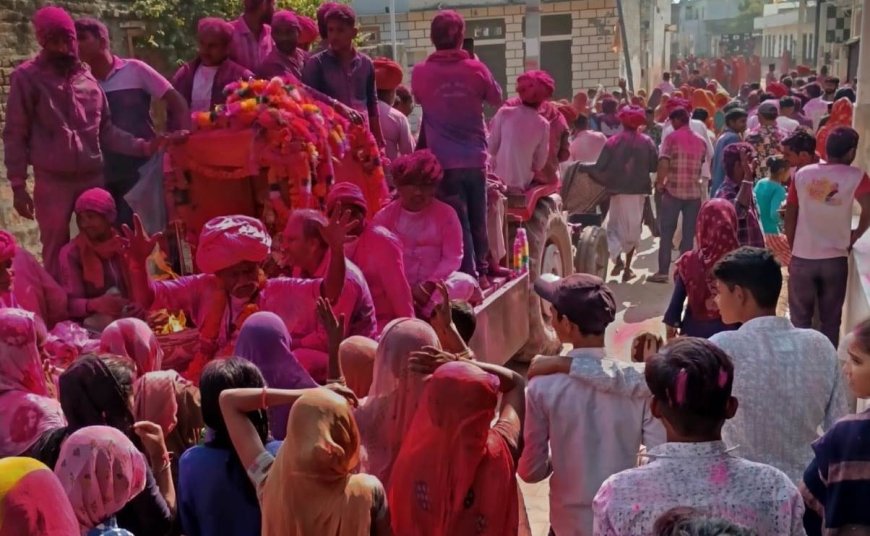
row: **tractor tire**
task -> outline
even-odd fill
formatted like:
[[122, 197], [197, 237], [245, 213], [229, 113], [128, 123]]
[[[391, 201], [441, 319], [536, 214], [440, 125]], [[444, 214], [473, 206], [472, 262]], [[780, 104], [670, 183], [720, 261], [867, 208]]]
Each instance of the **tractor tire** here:
[[594, 275], [606, 281], [609, 256], [606, 234], [606, 232], [603, 228], [595, 226], [587, 226], [582, 229], [577, 238], [575, 245], [576, 253], [574, 259], [574, 268], [576, 273], [584, 273]]
[[[543, 273], [552, 273], [563, 277], [573, 273], [571, 239], [567, 222], [561, 210], [561, 199], [556, 195], [539, 200], [531, 219], [525, 225], [528, 238], [530, 265], [529, 270], [530, 285]], [[536, 354], [558, 354], [561, 349], [561, 344], [551, 324], [552, 320], [549, 305], [542, 301], [535, 291], [530, 288], [528, 317], [529, 327], [529, 338], [524, 346], [514, 358], [521, 362], [529, 362]]]

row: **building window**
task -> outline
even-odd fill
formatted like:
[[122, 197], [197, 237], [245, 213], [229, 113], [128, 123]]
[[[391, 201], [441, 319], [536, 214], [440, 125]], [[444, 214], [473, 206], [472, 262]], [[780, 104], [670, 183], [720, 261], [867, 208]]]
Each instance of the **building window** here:
[[505, 39], [505, 23], [504, 19], [480, 19], [478, 20], [466, 20], [466, 30], [465, 35], [476, 40], [497, 39]]
[[541, 17], [541, 33], [540, 68], [548, 72], [553, 76], [555, 83], [555, 98], [563, 98], [570, 99], [573, 94], [572, 54], [571, 53], [573, 24], [571, 14], [545, 15]]
[[570, 37], [572, 33], [572, 17], [570, 13], [566, 14], [548, 15], [542, 15], [540, 24], [542, 37], [549, 36], [566, 36]]

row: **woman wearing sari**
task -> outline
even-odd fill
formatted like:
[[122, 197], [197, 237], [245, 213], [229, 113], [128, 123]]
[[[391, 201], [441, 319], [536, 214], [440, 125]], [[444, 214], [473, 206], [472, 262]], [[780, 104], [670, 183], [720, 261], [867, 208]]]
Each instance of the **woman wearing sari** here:
[[125, 357], [135, 363], [137, 377], [147, 373], [162, 370], [163, 351], [156, 336], [150, 328], [144, 321], [134, 318], [125, 318], [114, 321], [102, 332], [100, 339], [100, 352]]
[[369, 393], [372, 383], [378, 347], [378, 343], [371, 339], [359, 336], [353, 336], [343, 340], [339, 348], [339, 359], [348, 387], [360, 398], [366, 397]]
[[851, 127], [853, 122], [854, 106], [851, 100], [846, 97], [842, 97], [833, 103], [829, 118], [823, 127], [820, 128], [816, 137], [816, 143], [817, 151], [822, 160], [827, 160], [826, 145], [827, 139], [830, 133], [836, 128], [842, 126]]
[[[259, 312], [250, 316], [241, 327], [235, 348], [235, 355], [252, 362], [260, 369], [269, 387], [280, 389], [300, 389], [317, 387], [317, 384], [291, 351], [291, 338], [284, 322], [275, 314], [268, 312]], [[277, 440], [284, 440], [289, 410], [287, 406], [277, 406], [269, 409], [269, 420], [272, 436]]]
[[146, 473], [145, 491], [139, 494], [117, 514], [118, 525], [138, 536], [164, 536], [170, 529], [173, 521], [175, 505], [175, 491], [170, 469], [170, 460], [160, 426], [146, 421], [136, 423], [133, 415], [135, 370], [128, 360], [112, 356], [91, 356], [79, 358], [59, 378], [59, 400], [69, 426], [47, 432], [33, 447], [30, 454], [52, 467], [56, 467], [63, 444], [77, 430], [90, 426], [109, 426], [125, 434], [136, 447], [148, 457], [149, 467]]
[[[485, 366], [462, 360], [450, 361], [442, 354], [428, 353], [415, 355], [415, 370], [424, 373], [434, 372], [426, 383], [424, 394], [409, 434], [415, 440], [405, 442], [396, 461], [389, 493], [393, 505], [393, 528], [396, 535], [442, 536], [477, 534], [504, 536], [517, 534], [519, 515], [518, 489], [515, 473], [524, 409], [524, 380], [516, 374], [501, 367]], [[491, 425], [498, 401], [499, 392], [503, 393], [502, 407], [495, 425]]]
[[147, 467], [144, 457], [127, 437], [117, 429], [103, 426], [90, 426], [76, 431], [64, 442], [55, 472], [72, 506], [84, 536], [135, 536], [131, 532], [119, 528], [115, 515], [134, 497], [144, 490]]
[[411, 354], [426, 347], [440, 348], [438, 336], [430, 325], [420, 320], [404, 318], [393, 321], [385, 329], [379, 342], [375, 360], [372, 384], [367, 397], [363, 399], [355, 414], [362, 438], [363, 452], [362, 471], [377, 477], [385, 486], [389, 486], [391, 471], [403, 441], [407, 434], [418, 406], [423, 389], [423, 377], [410, 371], [408, 365]]
[[0, 458], [0, 527], [0, 536], [81, 536], [81, 531], [76, 516], [63, 488], [54, 473], [42, 463], [32, 458], [20, 457]]
[[737, 215], [733, 205], [724, 199], [712, 199], [703, 204], [699, 213], [695, 239], [695, 248], [684, 254], [677, 260], [673, 295], [663, 320], [666, 325], [669, 340], [677, 335], [707, 338], [721, 331], [737, 329], [737, 325], [727, 325], [722, 322], [716, 300], [717, 293], [712, 270], [716, 263], [727, 254], [739, 247], [737, 236]]
[[44, 371], [38, 344], [39, 339], [45, 337], [45, 329], [32, 312], [10, 308], [0, 310], [0, 457], [26, 455], [42, 435], [52, 429], [63, 427], [66, 423], [60, 404], [53, 398]]

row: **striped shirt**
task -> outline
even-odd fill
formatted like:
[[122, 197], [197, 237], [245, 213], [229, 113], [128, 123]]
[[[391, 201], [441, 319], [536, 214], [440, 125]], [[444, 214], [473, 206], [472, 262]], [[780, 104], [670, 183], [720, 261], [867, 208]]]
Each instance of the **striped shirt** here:
[[677, 130], [663, 139], [661, 146], [659, 158], [669, 160], [669, 172], [664, 188], [670, 195], [678, 199], [687, 200], [700, 199], [702, 195], [701, 186], [701, 169], [707, 154], [706, 142], [687, 126]]

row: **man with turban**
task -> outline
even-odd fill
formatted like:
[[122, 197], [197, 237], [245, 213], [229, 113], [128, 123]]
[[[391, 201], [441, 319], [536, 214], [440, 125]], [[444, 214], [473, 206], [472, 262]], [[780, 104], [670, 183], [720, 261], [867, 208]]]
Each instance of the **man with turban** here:
[[392, 161], [399, 156], [411, 153], [415, 147], [408, 117], [394, 107], [397, 98], [396, 91], [403, 79], [403, 73], [399, 64], [387, 58], [376, 58], [374, 62], [380, 124], [386, 145], [385, 150], [387, 157]]
[[538, 108], [551, 96], [554, 89], [554, 82], [548, 74], [542, 71], [531, 71], [519, 76], [516, 87], [521, 102], [515, 106], [505, 105], [496, 114], [491, 121], [488, 149], [492, 159], [492, 170], [511, 191], [520, 192], [527, 190], [531, 185], [537, 173], [541, 171], [546, 163], [549, 149], [550, 126], [547, 120], [539, 114]]
[[246, 69], [253, 71], [270, 53], [273, 48], [273, 39], [270, 25], [272, 21], [275, 5], [275, 0], [243, 0], [243, 14], [237, 19], [230, 23], [232, 28], [230, 51], [230, 58]]
[[359, 187], [349, 182], [334, 184], [327, 198], [327, 212], [332, 215], [349, 211], [352, 227], [348, 233], [350, 239], [344, 247], [346, 257], [360, 269], [369, 287], [374, 305], [379, 334], [388, 323], [398, 318], [415, 316], [410, 287], [405, 275], [405, 268], [401, 243], [395, 235], [384, 227], [367, 220], [368, 212], [366, 200]]
[[272, 241], [262, 221], [246, 216], [234, 215], [212, 218], [202, 229], [196, 249], [196, 265], [202, 273], [167, 281], [150, 281], [145, 264], [159, 237], [147, 235], [137, 215], [134, 221], [136, 230], [124, 229], [128, 239], [127, 259], [135, 298], [142, 307], [150, 309], [184, 310], [199, 329], [201, 361], [192, 365], [190, 371], [196, 372], [223, 347], [232, 345], [239, 328], [246, 318], [257, 311], [269, 311], [281, 317], [290, 332], [297, 331], [297, 326], [307, 322], [315, 309], [316, 299], [322, 297], [334, 303], [340, 298], [344, 285], [346, 270], [343, 248], [349, 223], [346, 215], [334, 217], [320, 232], [331, 250], [328, 267], [324, 278], [303, 279], [283, 277], [266, 279], [261, 267], [269, 255]]
[[18, 245], [14, 235], [4, 230], [0, 230], [0, 309], [15, 308], [27, 310], [39, 316], [50, 330], [56, 323], [68, 319], [67, 294], [28, 251]]
[[286, 10], [280, 10], [274, 14], [272, 19], [271, 34], [275, 46], [271, 51], [253, 71], [258, 78], [268, 79], [290, 75], [297, 80], [301, 79], [302, 68], [308, 56], [306, 52], [299, 47], [299, 41], [301, 30], [299, 19], [293, 12]]
[[[655, 143], [648, 135], [637, 132], [639, 128], [646, 125], [646, 109], [631, 105], [625, 107], [619, 112], [618, 117], [623, 127], [622, 132], [608, 139], [596, 162], [579, 164], [579, 170], [589, 173], [592, 179], [605, 187], [610, 199], [606, 232], [610, 255], [614, 262], [613, 276], [622, 272], [623, 283], [635, 278], [631, 266], [633, 255], [641, 237], [645, 202], [651, 191], [652, 182], [649, 174], [656, 172], [658, 165], [658, 155]], [[626, 254], [626, 261], [622, 261], [622, 254]]]
[[252, 78], [254, 73], [230, 58], [230, 46], [232, 42], [234, 29], [231, 24], [219, 18], [209, 17], [200, 20], [197, 27], [198, 55], [195, 59], [181, 66], [172, 78], [172, 84], [187, 101], [191, 111], [196, 112], [208, 111], [226, 102], [225, 87], [229, 84], [239, 80]]
[[[167, 130], [173, 131], [190, 129], [190, 113], [186, 101], [172, 86], [170, 82], [145, 62], [134, 58], [121, 58], [112, 53], [109, 31], [101, 21], [91, 18], [82, 18], [75, 21], [81, 59], [87, 63], [106, 95], [114, 124], [125, 131], [148, 140], [154, 139], [156, 134], [151, 114], [151, 106], [154, 101], [161, 101], [165, 104], [167, 113]], [[123, 197], [136, 185], [140, 177], [139, 170], [148, 160], [105, 150], [105, 164], [106, 188], [112, 195], [118, 208], [118, 223], [131, 225], [133, 211]]]
[[483, 110], [484, 103], [496, 108], [502, 104], [502, 89], [482, 62], [471, 58], [462, 48], [466, 25], [461, 15], [453, 10], [441, 10], [431, 21], [430, 38], [436, 50], [424, 61], [415, 65], [412, 77], [412, 92], [416, 101], [422, 108], [424, 117], [420, 136], [426, 140], [426, 145], [438, 159], [444, 171], [444, 176], [440, 186], [440, 197], [454, 207], [462, 225], [464, 257], [461, 266], [462, 271], [479, 278], [482, 285], [488, 288], [488, 239], [486, 231], [486, 164], [488, 156]]
[[[315, 21], [309, 17], [301, 15], [297, 15], [300, 27], [299, 41], [298, 45], [303, 51], [310, 52], [311, 47], [318, 38], [319, 34], [317, 25]], [[321, 7], [325, 6], [327, 4], [323, 4]]]
[[409, 155], [399, 157], [392, 165], [392, 171], [399, 197], [381, 210], [374, 218], [373, 222], [384, 227], [397, 236], [402, 245], [405, 274], [412, 293], [414, 307], [420, 317], [428, 319], [439, 298], [436, 286], [439, 282], [445, 282], [450, 298], [469, 301], [480, 294], [476, 279], [459, 271], [463, 257], [463, 241], [461, 225], [454, 209], [436, 198], [435, 194], [439, 183], [444, 177], [444, 172], [436, 156], [430, 150], [419, 150]]
[[[7, 174], [13, 190], [15, 210], [24, 218], [33, 219], [35, 214], [43, 247], [43, 260], [48, 271], [56, 278], [59, 274], [59, 251], [69, 240], [69, 224], [76, 199], [84, 190], [104, 185], [104, 150], [140, 157], [151, 156], [156, 145], [130, 135], [112, 124], [106, 98], [97, 81], [79, 59], [75, 25], [68, 13], [59, 7], [45, 7], [36, 12], [33, 21], [37, 39], [42, 49], [37, 57], [20, 65], [12, 73], [7, 105], [3, 141]], [[28, 165], [32, 165], [35, 181], [33, 199], [26, 188]]]
[[110, 193], [102, 188], [93, 188], [81, 194], [75, 204], [76, 223], [80, 233], [61, 250], [61, 281], [68, 295], [70, 317], [78, 321], [84, 320], [86, 327], [99, 331], [115, 320], [133, 313], [136, 308], [129, 300], [130, 292], [129, 278], [123, 256], [123, 240], [113, 226], [117, 213], [116, 205]]
[[[320, 230], [326, 226], [327, 220], [320, 212], [308, 209], [300, 209], [292, 213], [281, 236], [281, 246], [282, 264], [292, 269], [293, 277], [305, 280], [325, 277], [329, 264], [328, 246]], [[371, 292], [365, 278], [359, 268], [350, 261], [346, 261], [346, 277], [341, 295], [333, 307], [336, 316], [345, 316], [345, 336], [361, 336], [376, 340], [379, 333]], [[326, 383], [328, 367], [328, 335], [316, 315], [309, 315], [290, 329], [293, 350], [299, 360], [317, 382]]]

